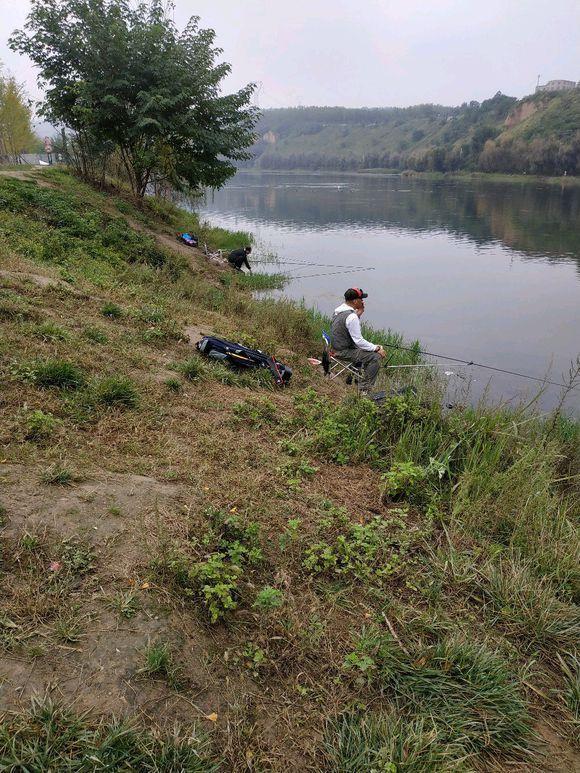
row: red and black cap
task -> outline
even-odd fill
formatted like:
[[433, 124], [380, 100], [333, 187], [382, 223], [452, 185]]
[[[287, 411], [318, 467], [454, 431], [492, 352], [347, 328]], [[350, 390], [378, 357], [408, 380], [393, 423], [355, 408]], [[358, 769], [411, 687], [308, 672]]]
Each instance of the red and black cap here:
[[344, 297], [346, 301], [351, 301], [359, 299], [364, 299], [368, 297], [368, 294], [363, 292], [363, 290], [359, 288], [354, 287], [350, 288], [345, 292]]

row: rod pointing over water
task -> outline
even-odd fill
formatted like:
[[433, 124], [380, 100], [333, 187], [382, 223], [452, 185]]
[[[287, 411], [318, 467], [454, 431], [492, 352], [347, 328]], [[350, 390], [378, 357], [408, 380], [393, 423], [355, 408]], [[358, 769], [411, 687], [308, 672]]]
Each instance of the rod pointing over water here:
[[[434, 353], [394, 344], [384, 344], [388, 347], [423, 355], [439, 358], [466, 365], [490, 370], [501, 373], [535, 381], [543, 384], [556, 386], [564, 388], [568, 388], [570, 386], [563, 383], [552, 381], [548, 379], [534, 376], [492, 366], [489, 365], [457, 358], [446, 355]], [[579, 387], [580, 383], [569, 388], [573, 389]]]

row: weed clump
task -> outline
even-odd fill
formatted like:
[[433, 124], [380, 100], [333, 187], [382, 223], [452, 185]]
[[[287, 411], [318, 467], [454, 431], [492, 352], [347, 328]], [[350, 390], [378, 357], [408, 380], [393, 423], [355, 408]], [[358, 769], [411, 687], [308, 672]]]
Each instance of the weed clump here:
[[45, 440], [52, 436], [60, 421], [50, 413], [46, 413], [41, 410], [33, 410], [26, 417], [26, 438], [32, 440]]
[[139, 403], [139, 394], [134, 383], [130, 378], [122, 376], [111, 376], [103, 379], [96, 383], [92, 390], [92, 395], [95, 402], [111, 407], [129, 409], [136, 408]]
[[276, 407], [272, 401], [263, 398], [259, 400], [247, 400], [234, 404], [233, 409], [233, 413], [237, 420], [242, 421], [255, 429], [258, 429], [265, 425], [277, 423]]
[[258, 564], [262, 559], [262, 553], [259, 541], [259, 526], [255, 523], [243, 524], [236, 515], [225, 515], [221, 510], [211, 508], [206, 512], [210, 520], [209, 527], [197, 544], [199, 551], [203, 551], [203, 559], [199, 560], [180, 552], [173, 552], [165, 559], [156, 563], [154, 567], [164, 575], [171, 578], [186, 596], [200, 599], [207, 610], [212, 624], [226, 616], [228, 612], [237, 608], [241, 596], [240, 583], [246, 569]]
[[186, 770], [191, 773], [217, 773], [218, 768], [209, 755], [206, 742], [195, 736], [182, 739], [177, 735], [155, 735], [132, 724], [119, 722], [115, 720], [99, 721], [88, 713], [77, 714], [45, 699], [33, 699], [30, 711], [20, 714], [12, 713], [0, 723], [0, 758], [6, 770], [77, 770], [81, 771], [130, 769], [147, 771], [168, 770]]
[[253, 607], [261, 612], [269, 612], [282, 606], [284, 602], [284, 594], [280, 590], [270, 586], [264, 586], [259, 592], [256, 597]]
[[175, 393], [179, 393], [182, 389], [182, 385], [180, 381], [177, 377], [170, 377], [164, 381], [166, 388], [171, 392]]
[[532, 724], [527, 705], [521, 693], [516, 680], [499, 654], [482, 645], [457, 639], [443, 640], [430, 647], [409, 651], [391, 636], [375, 629], [370, 629], [362, 632], [353, 651], [347, 655], [344, 664], [345, 672], [354, 674], [360, 681], [395, 699], [402, 712], [410, 718], [430, 717], [438, 730], [459, 749], [463, 747], [461, 756], [466, 757], [479, 754], [496, 755], [518, 758], [531, 750], [533, 741]]
[[401, 771], [424, 773], [431, 771], [466, 771], [464, 760], [465, 750], [461, 744], [446, 738], [444, 731], [433, 722], [429, 716], [411, 719], [393, 714], [359, 714], [349, 712], [326, 722], [324, 746], [330, 769], [334, 773], [358, 773], [362, 771], [384, 771], [390, 773]]
[[205, 363], [198, 356], [194, 356], [186, 361], [178, 365], [178, 369], [186, 379], [193, 381], [204, 378], [207, 374], [207, 368]]
[[124, 312], [122, 308], [118, 305], [112, 302], [106, 302], [101, 309], [101, 313], [102, 315], [111, 319], [119, 319], [124, 316]]
[[84, 372], [75, 364], [69, 361], [53, 360], [46, 360], [32, 363], [29, 367], [28, 374], [28, 379], [37, 386], [44, 388], [56, 388], [64, 390], [75, 390], [85, 385], [86, 379]]
[[95, 326], [87, 326], [83, 329], [82, 334], [86, 339], [91, 341], [95, 343], [104, 344], [108, 343], [108, 338], [105, 332], [99, 328]]
[[66, 486], [70, 485], [74, 482], [75, 478], [74, 474], [68, 469], [60, 464], [57, 463], [46, 469], [42, 474], [41, 478], [42, 482], [48, 485], [57, 485]]
[[58, 342], [70, 340], [70, 333], [52, 321], [45, 321], [47, 322], [40, 323], [33, 328], [34, 335], [40, 338], [44, 341], [51, 342]]
[[365, 523], [352, 522], [346, 511], [329, 506], [328, 516], [321, 521], [316, 540], [304, 550], [302, 565], [310, 574], [341, 578], [350, 581], [357, 580], [378, 584], [404, 567], [406, 558], [414, 545], [426, 533], [417, 529], [412, 531], [409, 527], [405, 510], [391, 510], [387, 517], [375, 516]]
[[514, 559], [503, 559], [496, 563], [490, 562], [481, 569], [481, 576], [484, 582], [478, 583], [479, 592], [483, 592], [485, 599], [485, 611], [492, 624], [500, 624], [509, 634], [544, 650], [548, 656], [553, 655], [555, 648], [573, 647], [580, 639], [580, 610], [577, 605], [565, 603], [556, 597], [550, 583], [545, 580], [534, 577], [529, 566]]

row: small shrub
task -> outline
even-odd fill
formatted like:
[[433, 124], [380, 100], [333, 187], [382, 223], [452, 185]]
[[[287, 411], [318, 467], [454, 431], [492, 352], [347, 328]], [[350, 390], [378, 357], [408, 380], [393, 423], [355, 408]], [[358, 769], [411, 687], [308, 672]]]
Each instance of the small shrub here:
[[290, 545], [296, 542], [299, 535], [299, 531], [302, 521], [301, 519], [297, 518], [295, 519], [288, 519], [286, 528], [279, 537], [279, 544], [281, 551], [287, 550]]
[[78, 389], [86, 383], [86, 379], [82, 370], [75, 364], [67, 361], [51, 360], [47, 360], [33, 364], [32, 371], [32, 378], [34, 383], [38, 386], [45, 388], [55, 387], [65, 390], [71, 390]]
[[106, 317], [113, 319], [118, 319], [123, 317], [124, 313], [123, 309], [115, 303], [111, 302], [106, 302], [101, 309], [101, 314]]
[[425, 535], [418, 530], [413, 533], [408, 529], [404, 511], [391, 511], [388, 517], [375, 516], [367, 524], [351, 523], [347, 518], [338, 522], [336, 518], [329, 524], [331, 535], [308, 546], [304, 552], [303, 567], [312, 574], [328, 574], [352, 580], [354, 578], [380, 583], [400, 569], [413, 543]]
[[95, 343], [103, 344], [107, 343], [108, 339], [106, 333], [99, 328], [95, 326], [87, 326], [82, 330], [82, 335], [87, 339]]
[[59, 485], [64, 486], [71, 485], [75, 478], [74, 474], [68, 469], [57, 463], [46, 469], [43, 473], [41, 477], [42, 482], [48, 485]]
[[398, 501], [405, 500], [412, 502], [416, 502], [422, 499], [424, 494], [423, 486], [427, 477], [427, 471], [422, 467], [410, 462], [395, 462], [387, 473], [384, 473], [381, 478], [383, 482], [382, 496], [386, 500]]
[[259, 542], [259, 526], [255, 523], [244, 524], [234, 515], [227, 515], [217, 508], [208, 508], [205, 514], [209, 521], [209, 528], [198, 541], [200, 547], [203, 551], [203, 560], [194, 561], [182, 554], [173, 553], [168, 558], [157, 564], [156, 568], [173, 579], [183, 590], [186, 596], [199, 598], [208, 611], [212, 624], [222, 619], [228, 612], [237, 608], [240, 597], [239, 584], [246, 568], [259, 563], [262, 559], [262, 553]]
[[237, 660], [241, 660], [246, 668], [250, 670], [252, 674], [255, 678], [259, 678], [264, 667], [267, 663], [267, 656], [265, 651], [260, 647], [250, 642], [244, 646], [241, 652], [241, 657], [235, 659]]
[[26, 438], [33, 440], [44, 440], [51, 437], [60, 421], [50, 413], [45, 413], [41, 410], [34, 410], [27, 415], [26, 420]]
[[280, 590], [270, 586], [264, 586], [261, 591], [257, 595], [253, 607], [262, 612], [268, 612], [281, 607], [284, 602], [284, 595]]
[[191, 578], [199, 585], [204, 603], [208, 610], [211, 622], [215, 623], [228, 612], [237, 608], [238, 582], [243, 570], [238, 564], [232, 562], [223, 553], [213, 553], [206, 560], [193, 565], [191, 572]]
[[133, 409], [137, 407], [139, 403], [139, 394], [134, 383], [130, 378], [122, 376], [111, 376], [103, 379], [96, 384], [92, 391], [95, 402], [112, 407]]

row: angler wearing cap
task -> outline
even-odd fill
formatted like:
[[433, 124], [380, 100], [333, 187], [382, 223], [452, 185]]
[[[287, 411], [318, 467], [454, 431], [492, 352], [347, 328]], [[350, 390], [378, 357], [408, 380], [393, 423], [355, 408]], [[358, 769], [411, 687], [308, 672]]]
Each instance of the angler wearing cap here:
[[360, 364], [363, 369], [363, 379], [359, 386], [361, 394], [367, 394], [374, 384], [380, 367], [380, 362], [386, 355], [382, 346], [371, 343], [362, 336], [360, 318], [364, 312], [364, 299], [369, 296], [359, 288], [350, 288], [345, 293], [345, 302], [335, 309], [331, 324], [331, 341], [335, 355], [341, 359]]

